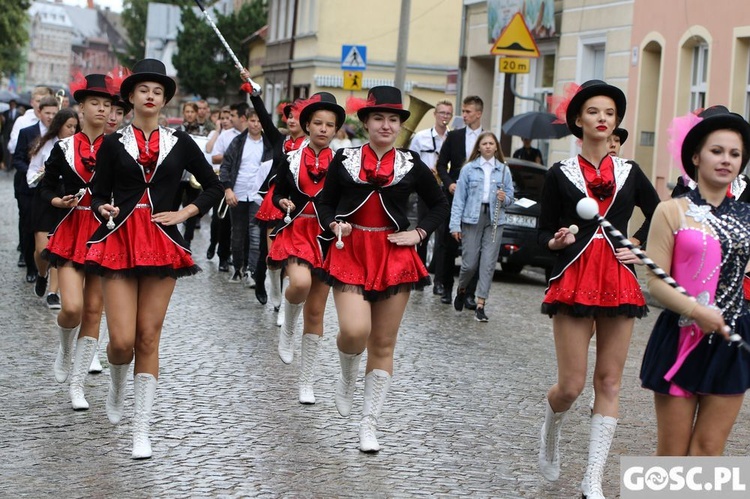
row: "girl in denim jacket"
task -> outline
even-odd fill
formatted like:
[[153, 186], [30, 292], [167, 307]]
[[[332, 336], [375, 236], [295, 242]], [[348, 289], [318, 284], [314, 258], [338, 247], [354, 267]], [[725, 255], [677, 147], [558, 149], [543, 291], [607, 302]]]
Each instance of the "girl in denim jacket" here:
[[455, 310], [462, 311], [465, 302], [466, 286], [479, 269], [479, 280], [477, 290], [477, 308], [475, 312], [476, 321], [488, 322], [485, 310], [485, 303], [488, 296], [500, 248], [502, 227], [505, 222], [504, 208], [514, 203], [514, 188], [511, 173], [500, 149], [498, 140], [492, 132], [485, 132], [479, 136], [467, 163], [461, 170], [454, 195], [449, 226], [452, 236], [462, 243], [462, 261], [457, 294], [454, 303]]

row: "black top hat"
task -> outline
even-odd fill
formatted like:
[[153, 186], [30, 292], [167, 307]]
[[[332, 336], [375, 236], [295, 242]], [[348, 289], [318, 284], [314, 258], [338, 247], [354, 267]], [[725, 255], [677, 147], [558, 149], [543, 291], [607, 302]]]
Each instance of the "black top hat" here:
[[154, 59], [144, 59], [137, 62], [132, 69], [132, 74], [123, 80], [120, 88], [120, 92], [126, 102], [129, 102], [129, 95], [133, 91], [136, 84], [143, 82], [154, 82], [162, 84], [165, 90], [165, 103], [169, 102], [173, 97], [176, 91], [176, 83], [171, 77], [167, 76], [165, 66], [161, 61]]
[[346, 114], [345, 110], [337, 103], [335, 96], [327, 92], [318, 92], [311, 97], [311, 102], [302, 109], [299, 116], [299, 121], [303, 131], [309, 135], [307, 124], [315, 112], [319, 110], [325, 110], [333, 112], [336, 117], [336, 130], [340, 129], [345, 120]]
[[566, 119], [567, 125], [572, 134], [581, 139], [583, 135], [581, 127], [577, 126], [575, 122], [584, 103], [591, 97], [602, 95], [612, 98], [615, 102], [618, 126], [623, 119], [626, 109], [626, 99], [624, 93], [617, 87], [610, 85], [603, 81], [599, 80], [589, 80], [581, 85], [575, 95], [571, 98], [566, 111]]
[[403, 107], [401, 92], [398, 88], [390, 86], [376, 86], [369, 89], [366, 105], [357, 111], [358, 118], [362, 121], [365, 121], [370, 113], [377, 111], [394, 113], [399, 115], [402, 122], [408, 119], [411, 113]]
[[289, 117], [293, 107], [294, 103], [295, 102], [290, 102], [286, 104], [285, 104], [283, 108], [283, 115], [285, 118]]
[[122, 108], [124, 110], [124, 114], [128, 114], [132, 108], [132, 107], [129, 102], [127, 102], [123, 99], [121, 95], [115, 93], [114, 98], [114, 99], [112, 103], [113, 106], [117, 106]]
[[703, 110], [698, 116], [703, 119], [691, 128], [686, 135], [681, 148], [681, 160], [685, 172], [691, 179], [695, 180], [695, 165], [692, 158], [704, 137], [717, 130], [727, 129], [737, 131], [743, 139], [743, 164], [750, 152], [750, 125], [741, 115], [730, 112], [724, 105], [716, 105]]
[[620, 141], [620, 145], [623, 145], [626, 141], [629, 135], [629, 133], [626, 129], [617, 127], [613, 132], [613, 135], [619, 137]]
[[97, 96], [106, 97], [112, 99], [113, 95], [108, 91], [105, 80], [105, 74], [90, 74], [85, 76], [85, 87], [76, 89], [73, 94], [75, 101], [81, 103], [87, 96]]

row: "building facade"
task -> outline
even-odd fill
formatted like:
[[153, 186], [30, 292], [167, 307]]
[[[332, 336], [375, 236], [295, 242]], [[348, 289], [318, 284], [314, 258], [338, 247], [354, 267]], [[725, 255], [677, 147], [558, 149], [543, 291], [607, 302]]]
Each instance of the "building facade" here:
[[116, 19], [119, 15], [109, 11], [102, 11], [95, 8], [84, 8], [56, 3], [37, 1], [29, 8], [29, 44], [27, 50], [27, 65], [21, 79], [21, 87], [27, 89], [39, 85], [67, 88], [72, 75], [78, 71], [85, 73], [105, 73], [111, 70], [117, 62], [116, 53], [124, 48], [125, 37], [117, 26]]
[[[383, 0], [379, 2], [352, 2], [344, 0], [270, 0], [265, 60], [262, 69], [264, 81], [264, 97], [270, 110], [282, 99], [304, 97], [319, 91], [329, 91], [343, 104], [349, 95], [365, 97], [369, 88], [378, 85], [393, 85], [397, 58], [400, 0]], [[459, 20], [462, 8], [459, 2], [413, 2], [410, 14], [405, 91], [429, 103], [446, 98], [455, 99], [455, 87], [448, 82], [458, 69], [458, 50], [461, 27]], [[345, 75], [341, 67], [343, 45], [366, 46], [366, 66], [361, 77], [361, 90], [344, 89]], [[429, 126], [430, 116], [424, 120], [424, 126]]]
[[668, 152], [668, 128], [673, 118], [713, 105], [725, 105], [732, 111], [750, 119], [750, 9], [744, 0], [726, 0], [719, 2], [706, 2], [698, 0], [663, 0], [659, 2], [635, 0], [633, 4], [633, 25], [628, 70], [629, 81], [628, 92], [629, 111], [628, 122], [633, 139], [626, 150], [652, 173], [652, 178], [660, 194], [665, 197], [681, 172], [678, 164]]

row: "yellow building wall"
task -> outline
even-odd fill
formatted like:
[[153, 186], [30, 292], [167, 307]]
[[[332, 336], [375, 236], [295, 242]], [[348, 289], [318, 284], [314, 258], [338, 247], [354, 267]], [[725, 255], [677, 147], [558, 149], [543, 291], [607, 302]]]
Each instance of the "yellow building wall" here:
[[[350, 95], [366, 98], [367, 89], [352, 92], [341, 88], [316, 85], [315, 76], [325, 76], [342, 77], [343, 72], [340, 67], [342, 45], [365, 45], [367, 49], [367, 67], [363, 75], [364, 81], [378, 80], [375, 84], [391, 83], [395, 76], [395, 64], [397, 56], [400, 0], [384, 0], [376, 2], [356, 2], [341, 0], [316, 1], [317, 9], [316, 13], [317, 27], [313, 34], [299, 37], [295, 40], [292, 85], [310, 84], [310, 92], [325, 91], [332, 93], [343, 106]], [[455, 95], [447, 95], [444, 90], [447, 79], [447, 71], [440, 69], [458, 68], [461, 2], [457, 0], [413, 0], [410, 18], [406, 82], [415, 84], [412, 92], [415, 96], [432, 104], [442, 99], [455, 100]], [[417, 129], [430, 127], [433, 123], [433, 116], [428, 112]], [[404, 104], [408, 107], [408, 98], [404, 96]]]

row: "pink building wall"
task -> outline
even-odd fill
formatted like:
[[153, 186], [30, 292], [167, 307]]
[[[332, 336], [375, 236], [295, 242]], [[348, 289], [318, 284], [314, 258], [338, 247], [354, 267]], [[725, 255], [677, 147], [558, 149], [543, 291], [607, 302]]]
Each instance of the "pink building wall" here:
[[[750, 37], [741, 41], [738, 53], [738, 36], [750, 36], [750, 3], [746, 0], [635, 0], [634, 7], [631, 46], [631, 64], [629, 72], [628, 100], [629, 108], [624, 124], [631, 132], [632, 141], [624, 146], [623, 157], [633, 157], [647, 166], [644, 170], [649, 174], [663, 198], [668, 194], [667, 183], [675, 181], [679, 173], [667, 149], [667, 129], [674, 116], [689, 112], [689, 69], [692, 65], [692, 51], [680, 48], [696, 44], [692, 36], [698, 36], [708, 43], [708, 73], [706, 99], [706, 107], [718, 104], [726, 105], [733, 111], [745, 115], [744, 98], [740, 100], [738, 91], [744, 95], [748, 77], [748, 58], [739, 56], [743, 46], [750, 45]], [[661, 45], [659, 78], [653, 74], [655, 56], [644, 53], [644, 49], [650, 40], [652, 49]], [[655, 131], [655, 148], [639, 147], [640, 134], [642, 130]], [[658, 81], [658, 89], [640, 83]], [[634, 52], [637, 48], [637, 61]]]

